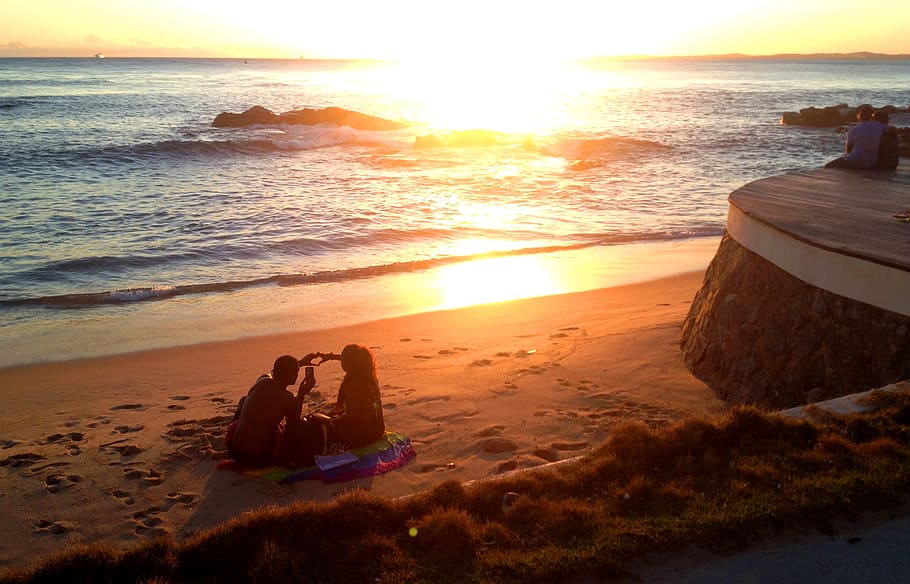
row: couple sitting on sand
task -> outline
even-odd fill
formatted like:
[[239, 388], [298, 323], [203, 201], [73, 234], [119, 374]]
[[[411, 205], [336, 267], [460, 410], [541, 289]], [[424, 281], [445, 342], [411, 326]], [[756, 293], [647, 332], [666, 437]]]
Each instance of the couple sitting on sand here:
[[227, 449], [231, 458], [252, 466], [265, 466], [277, 464], [293, 467], [313, 464], [313, 455], [324, 454], [328, 443], [341, 443], [349, 447], [362, 447], [382, 437], [385, 430], [375, 360], [371, 352], [361, 345], [352, 344], [345, 346], [340, 356], [342, 368], [345, 372], [334, 408], [327, 415], [316, 413], [301, 418], [303, 399], [315, 384], [315, 378], [308, 376], [301, 382], [295, 397], [286, 387], [297, 382], [300, 366], [309, 364], [317, 356], [323, 361], [339, 356], [313, 353], [299, 360], [289, 354], [275, 360], [272, 372], [259, 378], [239, 404], [234, 419], [227, 430]]
[[844, 155], [826, 164], [824, 168], [839, 168], [862, 169], [874, 168], [893, 169], [897, 167], [899, 162], [899, 149], [897, 129], [889, 125], [889, 117], [886, 111], [873, 112], [873, 108], [868, 105], [862, 105], [857, 110], [856, 116], [859, 123], [848, 132], [846, 142], [846, 151]]

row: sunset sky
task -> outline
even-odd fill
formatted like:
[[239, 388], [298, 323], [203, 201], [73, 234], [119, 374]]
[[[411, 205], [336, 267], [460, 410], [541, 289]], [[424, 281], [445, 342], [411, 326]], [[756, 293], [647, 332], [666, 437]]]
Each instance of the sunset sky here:
[[910, 13], [905, 0], [885, 0], [865, 6], [849, 0], [659, 0], [647, 2], [615, 2], [607, 0], [461, 0], [454, 2], [415, 0], [284, 1], [258, 0], [254, 2], [154, 0], [0, 0], [0, 56], [90, 56], [101, 51], [108, 56], [151, 56], [216, 57], [450, 59], [497, 57], [505, 59], [564, 58], [641, 54], [646, 55], [762, 54], [870, 51], [884, 53], [910, 53]]

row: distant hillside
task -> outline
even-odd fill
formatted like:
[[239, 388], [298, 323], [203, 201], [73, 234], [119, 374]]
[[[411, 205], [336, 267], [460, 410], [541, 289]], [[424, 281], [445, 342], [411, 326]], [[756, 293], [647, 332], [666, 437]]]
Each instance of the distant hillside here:
[[868, 52], [852, 52], [848, 53], [812, 53], [808, 54], [788, 53], [783, 53], [768, 55], [751, 55], [739, 53], [734, 53], [710, 55], [677, 55], [669, 56], [649, 55], [603, 56], [584, 59], [583, 62], [594, 64], [602, 62], [638, 60], [785, 60], [789, 59], [796, 60], [910, 60], [910, 54], [888, 54]]

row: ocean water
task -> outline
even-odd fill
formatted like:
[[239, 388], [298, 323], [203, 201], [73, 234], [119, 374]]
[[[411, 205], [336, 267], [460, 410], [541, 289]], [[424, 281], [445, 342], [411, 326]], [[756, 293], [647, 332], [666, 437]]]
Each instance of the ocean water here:
[[[671, 251], [722, 234], [729, 192], [748, 181], [790, 170], [817, 167], [840, 154], [844, 137], [833, 130], [780, 126], [781, 112], [812, 106], [861, 103], [905, 105], [910, 60], [655, 60], [591, 63], [573, 68], [526, 70], [489, 66], [447, 68], [370, 62], [112, 58], [104, 59], [0, 59], [0, 365], [63, 359], [336, 324], [492, 299], [465, 293], [531, 262], [530, 275], [508, 277], [521, 296], [565, 290], [536, 286], [538, 263], [589, 262], [592, 274], [604, 255], [643, 252], [653, 264], [679, 269]], [[395, 131], [365, 131], [342, 126], [213, 128], [212, 119], [222, 111], [241, 112], [256, 104], [280, 112], [307, 107], [338, 106], [406, 124]], [[480, 257], [493, 264], [486, 273], [454, 272], [462, 300], [396, 301], [442, 269], [473, 264]], [[419, 149], [417, 138], [436, 135], [443, 146]], [[605, 282], [592, 277], [570, 288], [597, 287]], [[638, 260], [618, 261], [628, 272]]]

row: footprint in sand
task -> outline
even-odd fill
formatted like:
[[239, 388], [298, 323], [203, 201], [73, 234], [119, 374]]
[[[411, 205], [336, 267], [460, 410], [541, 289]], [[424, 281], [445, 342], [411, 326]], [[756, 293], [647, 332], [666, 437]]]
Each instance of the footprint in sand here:
[[171, 411], [177, 411], [186, 410], [185, 406], [174, 404], [170, 404], [172, 405], [168, 405], [166, 409], [170, 410]]
[[476, 367], [482, 367], [489, 366], [493, 364], [493, 361], [489, 359], [479, 359], [481, 360], [476, 360], [471, 363], [471, 366]]
[[506, 426], [500, 425], [492, 425], [494, 426], [489, 426], [480, 431], [475, 434], [476, 436], [485, 438], [489, 437], [500, 436], [505, 427]]
[[498, 352], [493, 356], [498, 357], [504, 358], [508, 357], [510, 357], [513, 355], [509, 352]]
[[470, 351], [470, 349], [465, 347], [456, 347], [451, 349], [443, 349], [438, 352], [439, 355], [450, 355], [455, 354], [459, 352], [463, 352]]
[[125, 457], [132, 456], [141, 452], [143, 450], [137, 446], [130, 444], [126, 445], [122, 445], [113, 447], [111, 448], [120, 454], [120, 455]]
[[51, 493], [56, 493], [65, 488], [65, 485], [62, 485], [62, 477], [59, 475], [51, 475], [45, 478], [45, 482], [46, 490]]
[[643, 420], [647, 423], [654, 423], [678, 417], [678, 413], [672, 409], [637, 401], [628, 397], [626, 392], [616, 392], [610, 393], [602, 392], [589, 396], [595, 400], [599, 407], [597, 408], [605, 417], [620, 418], [630, 418]]
[[46, 490], [50, 493], [57, 493], [72, 486], [82, 481], [82, 477], [78, 475], [72, 475], [52, 474], [45, 478], [45, 484]]
[[537, 448], [532, 451], [532, 455], [536, 456], [548, 462], [554, 462], [559, 460], [559, 454], [552, 449]]
[[136, 432], [140, 431], [144, 429], [144, 425], [140, 424], [136, 424], [131, 426], [123, 425], [115, 427], [112, 433], [118, 433], [123, 434]]
[[404, 338], [399, 339], [399, 342], [409, 342], [413, 339], [406, 337]]
[[137, 410], [144, 409], [143, 404], [135, 403], [129, 403], [127, 404], [123, 404], [114, 406], [110, 409], [113, 411], [120, 410]]
[[132, 506], [135, 502], [134, 497], [129, 493], [125, 491], [121, 490], [116, 490], [111, 493], [114, 497], [118, 499], [123, 503], [128, 506]]
[[187, 492], [173, 492], [167, 494], [166, 498], [170, 501], [174, 503], [179, 503], [188, 506], [195, 502], [197, 496], [193, 493]]
[[153, 485], [157, 485], [164, 481], [163, 475], [158, 471], [151, 469], [149, 469], [146, 476], [142, 479], [148, 484]]
[[170, 396], [169, 399], [176, 401], [185, 401], [190, 399], [190, 396], [184, 395], [173, 395], [175, 396]]
[[153, 469], [145, 470], [130, 467], [123, 470], [124, 478], [132, 480], [142, 479], [146, 483], [152, 485], [157, 485], [163, 482], [164, 478], [160, 472]]
[[518, 450], [518, 446], [510, 440], [499, 437], [494, 437], [478, 442], [478, 445], [484, 453], [493, 454], [501, 454]]
[[488, 391], [493, 394], [497, 396], [501, 396], [514, 395], [518, 387], [518, 386], [511, 382], [505, 382], [503, 388], [489, 388]]
[[0, 440], [0, 448], [4, 449], [8, 449], [20, 444], [24, 441], [21, 440]]
[[135, 525], [134, 532], [138, 535], [149, 537], [156, 537], [166, 535], [168, 531], [161, 525], [165, 522], [158, 516], [162, 510], [158, 507], [151, 507], [151, 508], [133, 513], [131, 517]]
[[130, 479], [138, 479], [148, 474], [144, 471], [139, 469], [131, 468], [126, 468], [123, 472], [125, 478]]
[[49, 444], [58, 442], [64, 439], [68, 439], [77, 442], [84, 440], [84, 434], [77, 432], [72, 432], [68, 434], [61, 434], [57, 433], [47, 436], [45, 440], [44, 444]]
[[512, 471], [518, 468], [518, 461], [514, 459], [502, 462], [497, 466], [496, 472], [500, 473]]
[[71, 462], [61, 461], [57, 461], [30, 468], [26, 473], [31, 476], [35, 476], [43, 471], [51, 468], [55, 468], [69, 466]]
[[93, 419], [97, 420], [90, 423], [86, 426], [93, 429], [96, 428], [100, 425], [106, 425], [111, 424], [112, 420], [103, 416], [98, 416]]
[[413, 358], [418, 359], [424, 360], [428, 360], [433, 358], [432, 356], [417, 354], [419, 355], [414, 355]]
[[58, 535], [74, 530], [77, 526], [76, 522], [64, 521], [51, 521], [42, 519], [35, 524], [34, 534], [44, 534], [48, 533]]
[[9, 466], [14, 468], [18, 467], [29, 466], [46, 458], [42, 455], [35, 453], [20, 453], [0, 460], [0, 466]]

